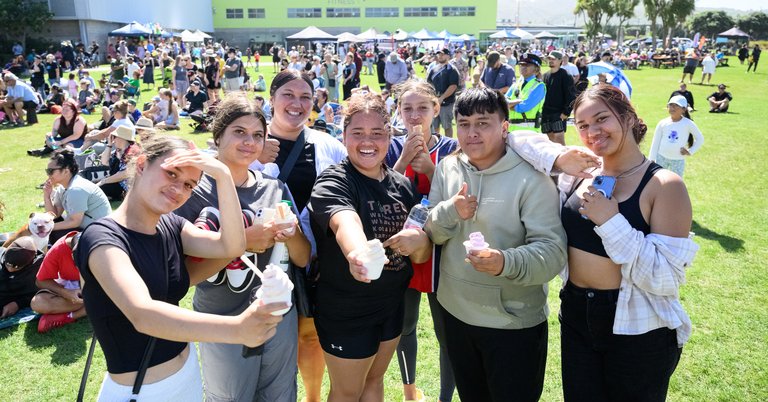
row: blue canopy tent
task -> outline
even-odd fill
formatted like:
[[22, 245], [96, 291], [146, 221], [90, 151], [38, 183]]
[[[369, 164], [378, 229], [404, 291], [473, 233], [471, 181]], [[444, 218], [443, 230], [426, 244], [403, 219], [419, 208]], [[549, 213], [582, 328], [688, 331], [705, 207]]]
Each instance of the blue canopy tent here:
[[632, 91], [632, 87], [631, 83], [621, 70], [612, 64], [600, 61], [600, 62], [591, 63], [587, 65], [588, 69], [588, 77], [593, 77], [601, 74], [605, 74], [608, 83], [618, 88], [629, 98], [631, 98]]
[[141, 24], [135, 21], [130, 23], [109, 33], [108, 36], [136, 37], [144, 36], [146, 37], [154, 35], [153, 31]]

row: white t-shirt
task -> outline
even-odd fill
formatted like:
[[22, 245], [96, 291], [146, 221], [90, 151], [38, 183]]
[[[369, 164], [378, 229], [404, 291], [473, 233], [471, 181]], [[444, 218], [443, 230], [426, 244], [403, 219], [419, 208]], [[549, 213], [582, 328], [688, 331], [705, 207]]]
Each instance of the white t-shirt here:
[[667, 117], [659, 122], [656, 127], [648, 158], [655, 161], [658, 154], [667, 159], [676, 160], [680, 160], [684, 158], [680, 150], [681, 147], [688, 148], [688, 139], [690, 134], [694, 136], [693, 146], [687, 150], [692, 156], [703, 144], [704, 138], [700, 131], [693, 121], [684, 117], [680, 120], [676, 122], [672, 121], [671, 117]]
[[133, 73], [136, 71], [140, 71], [140, 68], [138, 64], [134, 62], [135, 63], [131, 63], [126, 66], [126, 70], [127, 74], [126, 75], [129, 79], [133, 79]]
[[569, 75], [578, 77], [580, 74], [578, 68], [575, 64], [571, 63], [566, 64], [568, 65], [561, 66]]

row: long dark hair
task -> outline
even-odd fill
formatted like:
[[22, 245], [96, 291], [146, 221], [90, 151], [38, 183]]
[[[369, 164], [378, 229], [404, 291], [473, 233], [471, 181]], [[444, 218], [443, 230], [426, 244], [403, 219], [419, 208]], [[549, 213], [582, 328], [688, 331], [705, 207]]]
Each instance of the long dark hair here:
[[290, 69], [286, 69], [279, 72], [274, 78], [270, 86], [270, 96], [274, 96], [277, 90], [286, 84], [292, 81], [297, 80], [303, 80], [309, 87], [311, 92], [314, 94], [314, 86], [310, 77], [306, 72]]
[[[647, 131], [647, 125], [638, 116], [635, 109], [630, 101], [622, 91], [612, 85], [606, 84], [602, 84], [593, 86], [579, 94], [573, 104], [573, 109], [574, 115], [581, 104], [588, 100], [598, 100], [604, 103], [619, 121], [622, 128], [625, 132], [631, 129], [633, 137], [638, 144], [642, 141]], [[630, 123], [631, 127], [625, 126]]]
[[266, 119], [261, 110], [253, 101], [249, 99], [245, 92], [232, 92], [225, 97], [217, 106], [217, 111], [212, 122], [211, 127], [214, 143], [218, 146], [226, 128], [236, 120], [244, 116], [254, 116], [260, 121], [266, 130], [267, 124]]

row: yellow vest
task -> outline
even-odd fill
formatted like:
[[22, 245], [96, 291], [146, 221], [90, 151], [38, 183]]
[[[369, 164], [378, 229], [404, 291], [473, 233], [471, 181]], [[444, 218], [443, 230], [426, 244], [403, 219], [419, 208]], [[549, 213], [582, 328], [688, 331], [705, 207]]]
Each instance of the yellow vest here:
[[[524, 113], [520, 113], [514, 110], [513, 108], [509, 110], [509, 119], [511, 123], [533, 122], [537, 121], [543, 107], [545, 97], [543, 97], [540, 102], [531, 109]], [[546, 85], [536, 77], [526, 82], [524, 78], [522, 78], [516, 83], [516, 87], [514, 92], [515, 96], [507, 98], [508, 100], [521, 99], [527, 99], [529, 95], [536, 87]]]

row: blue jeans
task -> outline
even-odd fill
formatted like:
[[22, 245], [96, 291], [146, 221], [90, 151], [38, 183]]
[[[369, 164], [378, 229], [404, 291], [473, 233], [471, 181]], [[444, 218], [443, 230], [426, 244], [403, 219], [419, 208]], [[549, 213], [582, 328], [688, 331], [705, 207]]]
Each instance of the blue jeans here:
[[656, 329], [640, 335], [613, 335], [613, 326], [619, 290], [600, 290], [580, 288], [568, 282], [560, 292], [561, 306], [559, 317], [561, 325], [562, 373], [564, 398], [565, 402], [580, 401], [600, 402], [605, 401], [648, 402], [665, 401], [670, 378], [678, 363], [682, 350], [677, 345], [676, 331], [666, 328]]

